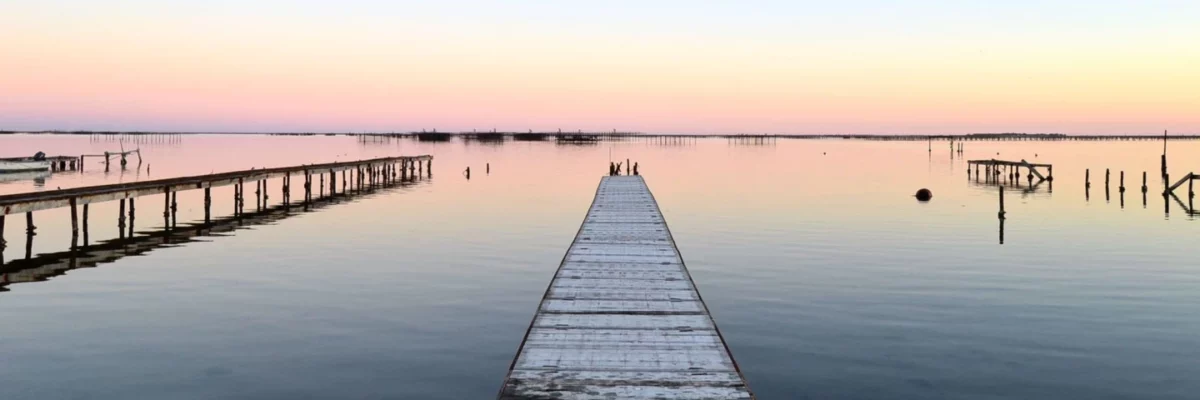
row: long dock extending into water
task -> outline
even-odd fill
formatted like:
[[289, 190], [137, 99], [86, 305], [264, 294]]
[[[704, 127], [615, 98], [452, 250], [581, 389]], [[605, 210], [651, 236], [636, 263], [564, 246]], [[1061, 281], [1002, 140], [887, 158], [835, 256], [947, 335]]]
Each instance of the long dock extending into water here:
[[656, 201], [641, 176], [609, 176], [602, 179], [593, 202], [582, 225], [558, 269], [519, 348], [499, 395], [500, 400], [533, 399], [748, 399], [754, 398], [685, 266]]
[[163, 195], [164, 225], [170, 227], [175, 225], [176, 198], [179, 191], [204, 189], [204, 222], [211, 222], [212, 187], [234, 186], [234, 215], [238, 216], [244, 213], [247, 182], [254, 184], [255, 211], [267, 208], [269, 196], [268, 183], [271, 179], [279, 180], [282, 205], [291, 205], [291, 178], [296, 174], [304, 179], [302, 186], [304, 196], [300, 203], [308, 205], [315, 195], [320, 196], [326, 193], [325, 177], [328, 177], [328, 194], [332, 195], [408, 179], [418, 175], [432, 174], [432, 157], [428, 155], [407, 157], [391, 157], [354, 161], [237, 171], [196, 176], [182, 177], [7, 195], [0, 195], [0, 250], [4, 245], [4, 228], [7, 215], [25, 213], [26, 235], [35, 235], [34, 212], [61, 207], [70, 207], [73, 248], [78, 237], [80, 217], [77, 209], [82, 208], [82, 222], [86, 233], [89, 204], [107, 201], [120, 201], [118, 225], [123, 233], [125, 225], [125, 204], [128, 199], [131, 230], [135, 211], [134, 200], [140, 196]]

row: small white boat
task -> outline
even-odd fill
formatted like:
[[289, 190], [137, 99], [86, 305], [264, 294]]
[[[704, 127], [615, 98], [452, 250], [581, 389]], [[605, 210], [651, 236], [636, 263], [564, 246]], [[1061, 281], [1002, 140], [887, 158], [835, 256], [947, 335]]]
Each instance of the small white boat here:
[[15, 173], [28, 172], [47, 171], [51, 169], [51, 162], [45, 159], [44, 153], [39, 152], [34, 157], [16, 158], [0, 158], [0, 173]]

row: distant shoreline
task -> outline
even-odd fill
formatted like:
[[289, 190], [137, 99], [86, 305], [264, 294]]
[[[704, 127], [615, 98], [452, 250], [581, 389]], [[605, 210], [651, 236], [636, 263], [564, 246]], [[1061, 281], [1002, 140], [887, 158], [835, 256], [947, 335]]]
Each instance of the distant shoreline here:
[[[284, 136], [354, 136], [408, 138], [461, 137], [470, 139], [497, 140], [532, 138], [554, 138], [566, 140], [596, 140], [610, 138], [706, 138], [729, 139], [825, 139], [891, 141], [944, 140], [967, 141], [990, 140], [1031, 141], [1123, 140], [1161, 140], [1165, 136], [1143, 134], [1102, 134], [1090, 135], [1047, 133], [984, 133], [919, 135], [915, 134], [670, 134], [608, 131], [604, 132], [497, 132], [440, 132], [436, 131], [418, 132], [160, 132], [138, 131], [19, 131], [0, 130], [0, 135], [24, 134], [37, 135], [128, 135], [132, 136], [153, 135], [261, 135]], [[1165, 137], [1169, 140], [1200, 140], [1200, 134], [1172, 134]]]

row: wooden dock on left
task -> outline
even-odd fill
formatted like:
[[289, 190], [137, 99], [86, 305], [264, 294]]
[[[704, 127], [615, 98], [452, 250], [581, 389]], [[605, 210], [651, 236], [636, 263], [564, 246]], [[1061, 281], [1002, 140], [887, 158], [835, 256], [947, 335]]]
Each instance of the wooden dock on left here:
[[314, 179], [320, 179], [319, 196], [325, 192], [325, 176], [328, 175], [328, 193], [335, 196], [339, 191], [337, 183], [340, 175], [341, 192], [364, 189], [432, 174], [432, 155], [380, 158], [354, 161], [237, 171], [203, 175], [25, 193], [0, 196], [0, 250], [4, 245], [5, 218], [9, 215], [25, 213], [26, 219], [26, 235], [35, 235], [33, 212], [70, 206], [73, 241], [79, 232], [79, 215], [77, 208], [83, 207], [83, 225], [87, 226], [88, 204], [109, 201], [120, 201], [119, 228], [125, 227], [125, 202], [129, 202], [129, 219], [134, 217], [134, 201], [137, 197], [164, 194], [164, 220], [171, 226], [177, 206], [175, 200], [177, 191], [205, 190], [204, 206], [205, 222], [211, 221], [211, 187], [234, 186], [234, 216], [242, 215], [245, 207], [245, 184], [250, 183], [257, 185], [253, 193], [258, 210], [265, 209], [268, 197], [267, 180], [280, 178], [282, 202], [285, 206], [291, 204], [291, 181], [294, 174], [303, 177], [304, 198], [301, 202], [306, 205], [313, 200]]

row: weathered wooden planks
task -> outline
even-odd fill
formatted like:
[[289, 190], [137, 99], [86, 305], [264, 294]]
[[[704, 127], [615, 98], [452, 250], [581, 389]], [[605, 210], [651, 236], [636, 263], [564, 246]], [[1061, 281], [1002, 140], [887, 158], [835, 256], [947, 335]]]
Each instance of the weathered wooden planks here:
[[499, 399], [749, 399], [753, 398], [683, 263], [655, 200], [640, 176], [604, 176], [585, 220], [545, 294], [501, 390]]

